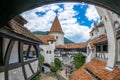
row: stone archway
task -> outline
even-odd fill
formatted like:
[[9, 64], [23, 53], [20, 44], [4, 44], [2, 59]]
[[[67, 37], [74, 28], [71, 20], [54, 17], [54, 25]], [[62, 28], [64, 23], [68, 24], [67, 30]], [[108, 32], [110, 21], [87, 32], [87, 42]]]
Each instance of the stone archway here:
[[17, 15], [27, 10], [33, 9], [33, 8], [44, 5], [52, 3], [65, 2], [76, 2], [80, 3], [78, 2], [83, 2], [92, 4], [100, 6], [108, 9], [111, 10], [116, 13], [120, 15], [120, 4], [119, 6], [120, 0], [78, 0], [80, 1], [76, 0], [24, 0], [26, 1], [22, 0], [1, 0], [0, 3], [0, 27], [3, 25], [7, 24], [8, 21], [13, 18]]

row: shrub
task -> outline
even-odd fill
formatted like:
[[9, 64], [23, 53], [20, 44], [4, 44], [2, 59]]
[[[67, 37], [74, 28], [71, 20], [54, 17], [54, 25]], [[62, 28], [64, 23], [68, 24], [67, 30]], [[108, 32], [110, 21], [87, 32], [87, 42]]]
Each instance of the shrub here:
[[55, 66], [53, 66], [50, 68], [51, 72], [57, 72], [58, 70], [59, 69]]
[[40, 80], [40, 76], [38, 75], [31, 80]]
[[85, 62], [85, 58], [82, 53], [78, 53], [80, 54], [75, 54], [74, 58], [75, 64], [75, 68], [77, 69], [81, 67]]
[[39, 65], [41, 71], [43, 66], [44, 60], [44, 56], [41, 54], [39, 54], [39, 58], [38, 56], [39, 60], [40, 67]]
[[61, 67], [61, 63], [60, 59], [56, 58], [55, 57], [54, 62], [56, 67], [59, 68]]

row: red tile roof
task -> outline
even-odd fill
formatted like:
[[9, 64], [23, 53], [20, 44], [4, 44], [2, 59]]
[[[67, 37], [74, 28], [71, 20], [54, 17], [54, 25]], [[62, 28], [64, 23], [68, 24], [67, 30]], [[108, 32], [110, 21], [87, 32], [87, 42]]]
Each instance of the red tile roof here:
[[55, 40], [54, 36], [46, 35], [34, 35], [41, 40], [42, 40], [42, 41], [44, 44], [48, 44], [48, 41], [55, 41]]
[[96, 25], [96, 28], [104, 26], [103, 22], [100, 22], [100, 23]]
[[103, 42], [107, 42], [107, 36], [105, 35], [101, 35], [100, 37], [92, 40], [89, 40], [88, 43], [92, 48], [96, 46], [94, 44], [102, 43]]
[[41, 40], [39, 39], [33, 34], [25, 27], [21, 25], [18, 23], [13, 19], [11, 22], [11, 26], [10, 27], [6, 26], [2, 27], [5, 29], [15, 33], [23, 36], [31, 39], [36, 41], [40, 41], [41, 43]]
[[54, 32], [58, 32], [63, 33], [63, 31], [61, 27], [60, 23], [57, 16], [56, 16], [53, 23], [49, 33]]
[[96, 28], [97, 28], [104, 26], [103, 22], [101, 22], [95, 26], [95, 28], [92, 28], [92, 30], [88, 33], [92, 33], [95, 29]]
[[94, 44], [100, 43], [103, 42], [107, 42], [107, 36], [103, 35], [103, 36], [95, 40], [94, 39]]
[[57, 46], [58, 49], [62, 48], [63, 50], [63, 48], [70, 49], [83, 48], [84, 48], [88, 45], [85, 43], [71, 43], [73, 44], [69, 44], [61, 45]]
[[[120, 78], [120, 67], [114, 67], [116, 68], [112, 71], [107, 71], [109, 70], [105, 69], [107, 63], [104, 61], [95, 59], [90, 62], [84, 65], [80, 68], [72, 73], [70, 76], [71, 80], [94, 80], [95, 79], [91, 79], [94, 77], [89, 74], [86, 74], [89, 72], [85, 71], [85, 68], [87, 68], [102, 80], [119, 80]], [[82, 73], [82, 77], [81, 75]], [[77, 79], [76, 78], [77, 76]], [[90, 76], [90, 79], [89, 78]], [[84, 79], [81, 79], [82, 78]]]
[[88, 33], [92, 33], [95, 29], [96, 28], [92, 28], [92, 30]]

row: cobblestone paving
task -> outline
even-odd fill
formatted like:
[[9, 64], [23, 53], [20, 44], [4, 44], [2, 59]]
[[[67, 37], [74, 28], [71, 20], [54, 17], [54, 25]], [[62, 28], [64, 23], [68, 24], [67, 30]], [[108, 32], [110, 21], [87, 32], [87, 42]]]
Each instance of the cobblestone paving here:
[[49, 76], [44, 73], [39, 74], [41, 75], [40, 80], [58, 80], [56, 76], [52, 75], [49, 75]]
[[69, 80], [69, 74], [65, 75], [67, 74], [65, 72], [67, 71], [63, 70], [59, 72], [57, 72], [67, 80]]

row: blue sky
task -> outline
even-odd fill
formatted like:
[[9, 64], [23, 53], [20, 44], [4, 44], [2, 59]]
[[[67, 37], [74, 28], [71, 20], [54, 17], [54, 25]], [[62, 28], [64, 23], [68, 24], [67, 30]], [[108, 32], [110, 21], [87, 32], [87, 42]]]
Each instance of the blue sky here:
[[30, 10], [31, 11], [27, 11], [21, 14], [28, 22], [25, 26], [32, 32], [35, 31], [49, 31], [51, 27], [53, 21], [55, 17], [55, 16], [59, 16], [58, 17], [59, 20], [64, 33], [65, 33], [65, 37], [66, 37], [75, 42], [84, 42], [88, 40], [90, 38], [89, 33], [93, 26], [93, 22], [97, 22], [98, 24], [99, 20], [99, 16], [94, 6], [93, 5], [89, 5], [84, 3], [57, 3], [55, 4], [46, 5]]

